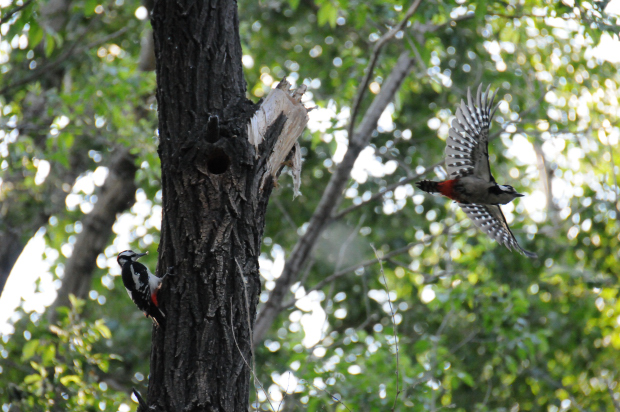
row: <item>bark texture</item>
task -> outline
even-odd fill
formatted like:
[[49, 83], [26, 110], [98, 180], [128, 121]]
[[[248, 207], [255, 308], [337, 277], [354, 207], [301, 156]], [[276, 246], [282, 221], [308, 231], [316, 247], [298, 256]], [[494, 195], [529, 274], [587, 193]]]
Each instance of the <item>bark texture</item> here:
[[260, 289], [258, 261], [268, 198], [273, 187], [273, 178], [267, 171], [267, 164], [274, 147], [287, 125], [287, 116], [281, 113], [267, 129], [262, 142], [257, 149], [248, 141], [247, 126], [257, 107], [245, 98], [246, 87], [241, 64], [241, 48], [238, 31], [237, 4], [231, 1], [157, 1], [152, 14], [155, 44], [163, 200], [164, 206], [158, 270], [159, 277], [172, 265], [176, 275], [165, 282], [161, 291], [160, 305], [167, 316], [166, 327], [154, 329], [148, 399], [150, 411], [248, 411], [252, 331]]

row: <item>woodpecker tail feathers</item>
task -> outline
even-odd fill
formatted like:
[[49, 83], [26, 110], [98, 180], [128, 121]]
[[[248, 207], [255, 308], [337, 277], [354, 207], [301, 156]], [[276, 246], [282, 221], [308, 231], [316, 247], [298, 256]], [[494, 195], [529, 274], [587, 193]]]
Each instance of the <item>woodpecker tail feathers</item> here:
[[420, 189], [426, 192], [431, 193], [440, 193], [440, 189], [438, 185], [441, 182], [437, 182], [426, 180], [421, 180], [423, 181], [416, 182], [416, 186]]
[[166, 321], [164, 313], [158, 307], [154, 306], [153, 305], [152, 309], [149, 314], [145, 314], [149, 317], [151, 317], [154, 322], [157, 326], [164, 327], [165, 329], [165, 325]]

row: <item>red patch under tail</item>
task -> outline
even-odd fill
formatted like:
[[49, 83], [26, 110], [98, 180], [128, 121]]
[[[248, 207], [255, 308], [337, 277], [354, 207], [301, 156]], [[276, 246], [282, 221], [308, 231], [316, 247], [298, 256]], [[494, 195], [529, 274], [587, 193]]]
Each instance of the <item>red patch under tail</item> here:
[[154, 305], [157, 306], [158, 306], [157, 294], [157, 290], [156, 292], [151, 294], [151, 299]]
[[458, 195], [454, 188], [456, 181], [457, 180], [449, 180], [437, 183], [437, 186], [439, 193], [453, 200], [458, 201]]

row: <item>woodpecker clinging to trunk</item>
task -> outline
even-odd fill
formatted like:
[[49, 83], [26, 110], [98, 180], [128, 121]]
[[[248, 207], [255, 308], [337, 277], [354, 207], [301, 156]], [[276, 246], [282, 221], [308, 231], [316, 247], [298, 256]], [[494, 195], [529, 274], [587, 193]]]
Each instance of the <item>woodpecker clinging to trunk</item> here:
[[146, 266], [136, 261], [140, 258], [148, 253], [136, 253], [131, 250], [127, 250], [118, 254], [117, 261], [122, 269], [122, 279], [125, 287], [130, 297], [137, 307], [144, 312], [145, 316], [152, 318], [155, 324], [159, 326], [164, 326], [165, 322], [165, 316], [158, 306], [157, 295], [164, 277], [160, 278], [152, 274]]
[[497, 89], [489, 99], [489, 86], [483, 94], [481, 84], [478, 89], [475, 104], [472, 99], [471, 92], [468, 88], [468, 104], [462, 101], [450, 128], [445, 151], [446, 157], [446, 165], [451, 180], [436, 182], [425, 180], [416, 183], [417, 187], [429, 193], [439, 193], [457, 202], [466, 214], [481, 230], [499, 243], [504, 245], [509, 249], [515, 249], [527, 257], [536, 258], [536, 254], [525, 250], [520, 246], [509, 228], [499, 205], [508, 203], [517, 197], [522, 197], [512, 186], [497, 184], [490, 170], [488, 156], [488, 141], [490, 124], [497, 106], [492, 109]]

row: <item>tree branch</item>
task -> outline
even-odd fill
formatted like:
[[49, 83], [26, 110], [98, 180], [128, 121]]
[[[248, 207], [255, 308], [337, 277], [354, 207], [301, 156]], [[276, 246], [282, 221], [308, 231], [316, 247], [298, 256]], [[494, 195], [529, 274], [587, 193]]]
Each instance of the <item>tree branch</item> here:
[[415, 0], [406, 13], [404, 18], [393, 28], [379, 39], [375, 45], [371, 56], [370, 61], [354, 102], [348, 129], [348, 136], [353, 136], [353, 133], [355, 125], [355, 120], [359, 111], [362, 101], [369, 84], [381, 50], [385, 45], [390, 40], [401, 30], [409, 19], [415, 12], [422, 0]]
[[[103, 251], [112, 233], [112, 227], [116, 219], [116, 215], [127, 209], [134, 202], [136, 187], [134, 182], [136, 169], [134, 157], [123, 147], [113, 156], [109, 166], [109, 174], [105, 181], [93, 210], [83, 218], [83, 230], [78, 236], [71, 257], [67, 259], [62, 285], [58, 292], [58, 296], [53, 307], [65, 306], [69, 304], [68, 295], [72, 294], [83, 299], [87, 295], [91, 282], [97, 256]], [[56, 312], [50, 310], [50, 316], [54, 317]]]
[[47, 74], [55, 69], [64, 62], [73, 56], [82, 53], [102, 44], [104, 44], [115, 38], [120, 36], [129, 30], [129, 27], [125, 27], [117, 31], [96, 41], [90, 43], [82, 47], [77, 47], [81, 39], [83, 39], [84, 33], [65, 51], [61, 54], [55, 60], [42, 65], [42, 66], [25, 77], [19, 80], [13, 81], [7, 85], [0, 89], [0, 96], [10, 90], [28, 83], [39, 78]]
[[620, 403], [616, 400], [614, 392], [610, 385], [610, 382], [607, 382], [607, 390], [612, 402], [613, 403], [615, 412], [620, 412]]
[[310, 255], [320, 235], [330, 220], [330, 216], [337, 206], [338, 202], [349, 179], [351, 170], [359, 154], [368, 144], [380, 116], [394, 96], [412, 67], [413, 60], [406, 51], [399, 58], [393, 70], [369, 108], [355, 134], [350, 138], [349, 147], [342, 161], [332, 176], [312, 217], [305, 233], [296, 244], [286, 263], [282, 273], [257, 319], [254, 332], [255, 343], [260, 342], [281, 310], [281, 303], [300, 270]]
[[[307, 290], [304, 297], [308, 295], [311, 292], [319, 289], [339, 278], [349, 273], [375, 264], [383, 260], [387, 260], [399, 255], [407, 252], [412, 248], [418, 245], [427, 243], [437, 237], [438, 235], [433, 236], [429, 236], [418, 242], [410, 244], [387, 253], [380, 258], [369, 259], [335, 272]], [[281, 305], [281, 310], [283, 310], [293, 306], [298, 299], [294, 298]], [[449, 227], [448, 228], [440, 234], [445, 234]]]
[[22, 10], [26, 8], [33, 0], [28, 0], [25, 2], [20, 6], [14, 8], [5, 13], [5, 15], [0, 18], [0, 24], [3, 24], [7, 22], [13, 15]]

